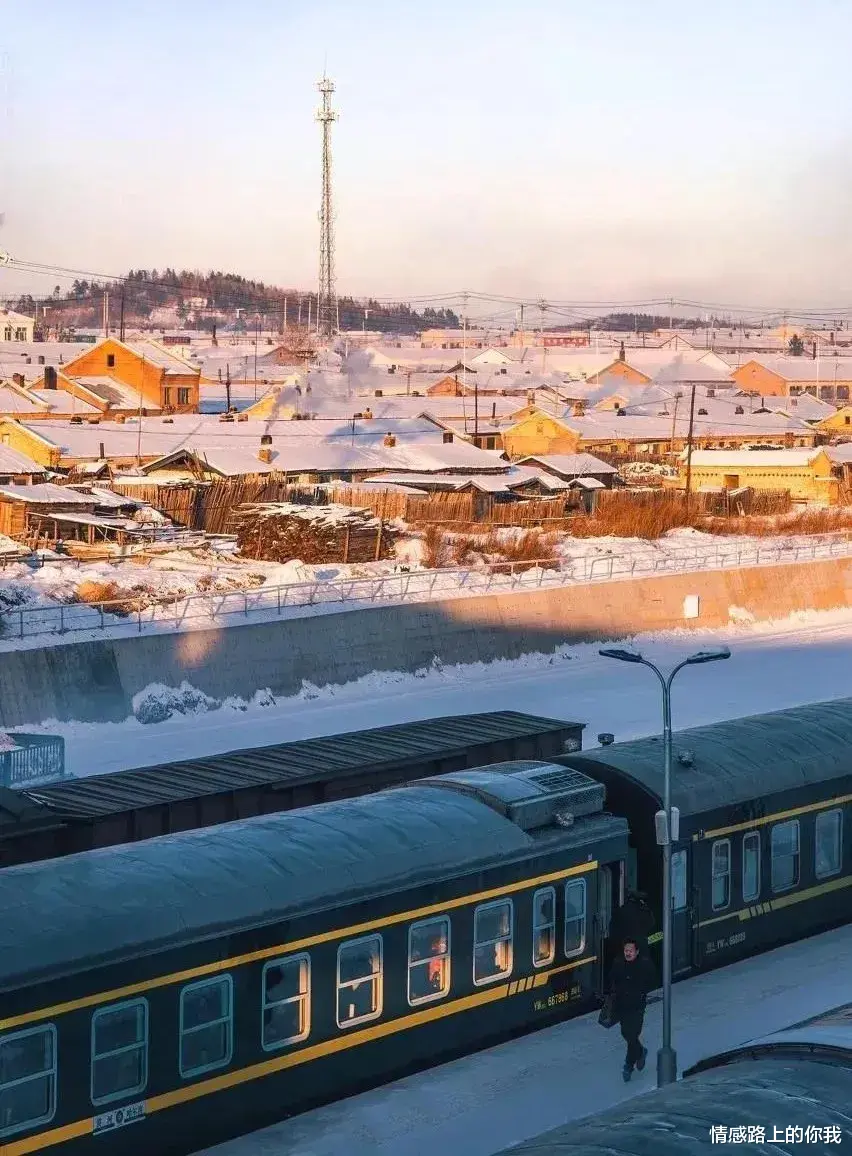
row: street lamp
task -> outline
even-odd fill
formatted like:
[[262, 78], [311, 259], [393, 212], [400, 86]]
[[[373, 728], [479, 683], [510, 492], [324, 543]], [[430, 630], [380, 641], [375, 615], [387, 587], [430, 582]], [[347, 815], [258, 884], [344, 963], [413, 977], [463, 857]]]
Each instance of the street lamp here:
[[663, 854], [662, 936], [663, 972], [663, 1040], [657, 1055], [657, 1083], [660, 1088], [677, 1080], [677, 1058], [671, 1042], [672, 928], [671, 863], [672, 849], [671, 838], [672, 822], [671, 791], [672, 741], [671, 714], [671, 686], [675, 676], [683, 667], [728, 659], [731, 651], [727, 648], [697, 652], [678, 663], [667, 677], [652, 663], [636, 652], [615, 648], [606, 648], [599, 651], [601, 656], [625, 662], [644, 665], [652, 670], [659, 680], [663, 693], [664, 781], [664, 828], [662, 836]]

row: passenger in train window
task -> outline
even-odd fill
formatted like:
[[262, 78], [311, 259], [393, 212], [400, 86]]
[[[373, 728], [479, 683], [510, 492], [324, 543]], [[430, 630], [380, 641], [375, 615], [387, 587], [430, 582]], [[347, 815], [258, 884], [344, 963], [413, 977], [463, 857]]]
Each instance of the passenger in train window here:
[[629, 941], [632, 941], [643, 955], [648, 955], [648, 939], [655, 929], [655, 918], [644, 893], [639, 891], [630, 891], [623, 905], [614, 912], [610, 927], [610, 939], [620, 948]]
[[634, 1067], [641, 1071], [645, 1065], [647, 1050], [640, 1041], [648, 993], [656, 987], [656, 975], [649, 957], [640, 953], [635, 941], [627, 940], [624, 944], [622, 955], [616, 958], [610, 975], [610, 992], [613, 998], [613, 1010], [621, 1026], [621, 1033], [627, 1046], [622, 1078], [626, 1083], [630, 1080]]

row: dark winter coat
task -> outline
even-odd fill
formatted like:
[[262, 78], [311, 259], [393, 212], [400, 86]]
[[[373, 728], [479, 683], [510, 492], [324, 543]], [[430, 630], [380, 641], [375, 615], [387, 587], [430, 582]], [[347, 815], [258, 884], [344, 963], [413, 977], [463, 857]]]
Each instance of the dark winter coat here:
[[624, 905], [614, 912], [610, 928], [610, 937], [621, 949], [626, 941], [634, 941], [640, 949], [647, 949], [648, 937], [655, 931], [655, 920], [653, 912], [644, 900], [636, 896], [629, 896]]
[[613, 997], [613, 1009], [619, 1019], [645, 1010], [648, 993], [657, 987], [657, 979], [653, 965], [646, 956], [638, 955], [634, 961], [628, 961], [622, 956], [617, 957], [611, 969], [610, 980], [610, 992]]

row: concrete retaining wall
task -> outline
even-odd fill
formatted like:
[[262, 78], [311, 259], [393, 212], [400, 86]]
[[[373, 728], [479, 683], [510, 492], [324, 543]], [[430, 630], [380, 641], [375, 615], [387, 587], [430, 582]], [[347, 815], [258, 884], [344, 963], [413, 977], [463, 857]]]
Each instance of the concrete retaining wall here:
[[548, 652], [565, 643], [623, 638], [632, 634], [682, 627], [711, 628], [729, 624], [732, 606], [762, 620], [784, 617], [797, 610], [841, 608], [849, 605], [852, 586], [852, 558], [666, 576], [418, 604], [375, 608], [220, 629], [78, 643], [4, 653], [0, 659], [0, 726], [18, 726], [45, 720], [120, 721], [132, 712], [132, 696], [154, 682], [176, 687], [184, 680], [217, 699], [233, 695], [250, 698], [257, 689], [269, 687], [275, 695], [294, 695], [305, 680], [319, 685], [348, 682], [375, 670], [415, 671], [437, 656], [445, 663], [485, 662], [538, 651]]

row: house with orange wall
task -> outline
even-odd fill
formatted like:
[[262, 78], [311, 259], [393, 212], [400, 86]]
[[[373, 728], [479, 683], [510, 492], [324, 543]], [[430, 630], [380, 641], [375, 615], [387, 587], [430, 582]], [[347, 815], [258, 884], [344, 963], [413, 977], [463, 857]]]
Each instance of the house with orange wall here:
[[[62, 366], [62, 388], [92, 404], [92, 395], [100, 399], [103, 410], [114, 413], [133, 412], [141, 408], [148, 412], [181, 413], [197, 412], [199, 399], [200, 368], [194, 366], [153, 341], [126, 343], [110, 336]], [[47, 374], [34, 388], [43, 389], [51, 387]]]

